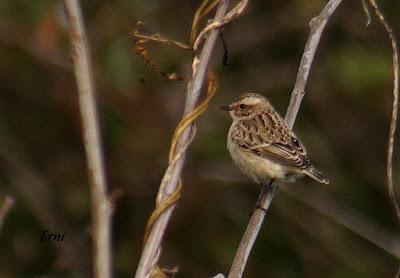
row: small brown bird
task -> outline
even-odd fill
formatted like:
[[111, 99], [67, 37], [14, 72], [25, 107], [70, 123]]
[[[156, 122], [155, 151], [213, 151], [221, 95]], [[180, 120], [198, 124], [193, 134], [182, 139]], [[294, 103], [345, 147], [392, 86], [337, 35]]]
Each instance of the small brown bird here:
[[293, 132], [287, 126], [282, 118], [275, 110], [266, 98], [258, 94], [251, 93], [247, 93], [240, 96], [237, 101], [229, 105], [218, 108], [229, 111], [233, 121], [228, 133], [227, 144], [228, 149], [232, 158], [242, 172], [258, 183], [267, 184], [276, 179], [286, 182], [293, 182], [298, 178], [306, 175], [321, 183], [327, 184], [330, 182], [319, 171], [314, 168], [309, 159], [305, 148]]

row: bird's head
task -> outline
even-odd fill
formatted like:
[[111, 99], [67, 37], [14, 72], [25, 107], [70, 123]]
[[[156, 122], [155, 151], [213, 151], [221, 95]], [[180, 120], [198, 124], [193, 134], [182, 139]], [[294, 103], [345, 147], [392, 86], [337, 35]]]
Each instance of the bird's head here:
[[228, 111], [233, 119], [241, 119], [248, 118], [257, 113], [264, 110], [266, 107], [270, 106], [269, 101], [263, 96], [258, 94], [252, 93], [245, 93], [240, 96], [237, 100], [229, 105], [225, 105], [219, 106], [220, 109]]

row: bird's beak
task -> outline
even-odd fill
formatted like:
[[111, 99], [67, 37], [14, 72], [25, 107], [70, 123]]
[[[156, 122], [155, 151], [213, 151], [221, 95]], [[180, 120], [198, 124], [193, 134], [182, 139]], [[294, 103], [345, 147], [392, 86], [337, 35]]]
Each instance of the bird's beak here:
[[233, 108], [231, 106], [227, 105], [222, 105], [218, 106], [219, 109], [229, 111], [233, 110]]

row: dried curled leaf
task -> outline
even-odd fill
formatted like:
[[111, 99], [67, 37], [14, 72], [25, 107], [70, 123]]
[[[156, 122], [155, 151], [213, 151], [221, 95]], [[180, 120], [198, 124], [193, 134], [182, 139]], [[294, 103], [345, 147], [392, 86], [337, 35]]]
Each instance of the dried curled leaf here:
[[197, 9], [193, 18], [191, 33], [190, 38], [190, 45], [193, 46], [198, 34], [198, 31], [201, 20], [211, 12], [217, 5], [220, 1], [221, 0], [204, 0], [198, 9]]
[[[168, 80], [175, 81], [182, 81], [183, 77], [177, 73], [169, 73], [163, 70], [160, 65], [153, 61], [150, 56], [145, 43], [151, 42], [155, 42], [159, 43], [164, 44], [178, 48], [187, 50], [191, 50], [191, 48], [185, 44], [168, 38], [160, 34], [147, 35], [141, 33], [137, 30], [136, 30], [132, 33], [133, 43], [134, 52], [144, 60], [146, 65], [152, 69], [156, 74]], [[141, 27], [145, 26], [144, 22], [138, 21], [137, 25], [137, 29]]]

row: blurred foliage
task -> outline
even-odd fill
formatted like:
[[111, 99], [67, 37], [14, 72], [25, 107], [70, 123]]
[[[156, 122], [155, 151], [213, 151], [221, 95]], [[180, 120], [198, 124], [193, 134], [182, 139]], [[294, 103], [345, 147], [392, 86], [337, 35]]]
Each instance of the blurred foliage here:
[[[1, 90], [0, 113], [0, 202], [7, 193], [16, 197], [17, 204], [7, 219], [0, 234], [0, 277], [86, 277], [90, 275], [90, 206], [76, 90], [69, 51], [67, 25], [61, 1], [0, 1], [0, 78]], [[296, 75], [298, 65], [308, 33], [308, 21], [318, 13], [326, 1], [253, 1], [244, 15], [223, 30], [229, 53], [229, 67], [221, 64], [223, 53], [221, 43], [216, 46], [213, 66], [216, 70], [220, 86], [214, 101], [198, 123], [198, 134], [190, 150], [184, 173], [183, 196], [169, 226], [161, 263], [165, 267], [179, 266], [179, 277], [209, 277], [220, 272], [227, 273], [248, 219], [248, 215], [258, 195], [258, 187], [247, 180], [231, 162], [225, 144], [230, 119], [214, 107], [227, 103], [245, 91], [256, 91], [269, 97], [277, 110], [284, 114]], [[180, 41], [188, 41], [192, 17], [200, 1], [182, 1], [98, 0], [83, 2], [95, 71], [108, 178], [111, 189], [121, 189], [124, 194], [116, 205], [114, 220], [114, 262], [116, 277], [132, 277], [140, 256], [144, 225], [153, 208], [157, 190], [167, 163], [167, 153], [173, 129], [181, 115], [191, 57], [187, 52], [153, 44], [149, 45], [149, 52], [165, 71], [182, 73], [184, 82], [169, 82], [152, 72], [133, 51], [130, 35], [138, 20], [145, 21], [150, 32], [159, 33]], [[356, 211], [367, 219], [398, 235], [399, 230], [387, 197], [385, 181], [386, 146], [392, 97], [391, 48], [385, 32], [374, 17], [370, 26], [366, 27], [361, 1], [344, 1], [329, 23], [321, 41], [295, 129], [310, 152], [314, 162], [332, 181], [331, 185], [322, 187], [306, 178], [294, 186], [309, 187]], [[369, 242], [284, 193], [279, 191], [250, 259], [245, 277], [392, 277], [397, 270], [398, 260]], [[388, 0], [380, 3], [396, 34], [400, 31], [400, 1]], [[39, 241], [42, 230], [66, 234], [65, 240], [54, 244]], [[399, 172], [396, 166], [395, 181], [399, 183]]]

